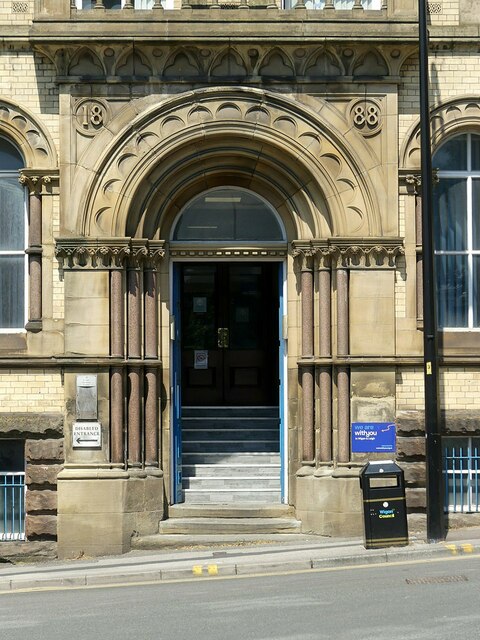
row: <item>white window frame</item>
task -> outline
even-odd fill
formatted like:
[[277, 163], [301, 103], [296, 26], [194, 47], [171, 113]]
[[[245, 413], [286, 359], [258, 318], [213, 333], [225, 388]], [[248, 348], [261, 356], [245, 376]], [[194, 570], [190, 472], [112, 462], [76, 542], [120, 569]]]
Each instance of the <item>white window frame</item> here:
[[[24, 229], [24, 246], [23, 250], [0, 250], [0, 256], [11, 256], [22, 255], [24, 263], [24, 298], [23, 321], [23, 326], [6, 328], [0, 327], [0, 334], [25, 333], [26, 331], [25, 326], [28, 315], [28, 257], [25, 251], [28, 245], [28, 229], [27, 206], [27, 193], [24, 187], [23, 192], [24, 197], [23, 200]], [[18, 179], [18, 171], [10, 171], [0, 170], [0, 181], [4, 178], [11, 178]]]
[[[467, 288], [468, 302], [467, 323], [467, 327], [439, 327], [440, 330], [446, 332], [480, 332], [480, 326], [474, 326], [474, 308], [473, 304], [474, 300], [473, 294], [474, 288], [474, 275], [473, 260], [474, 256], [480, 256], [480, 249], [473, 250], [473, 180], [476, 179], [480, 180], [480, 170], [472, 171], [472, 133], [466, 133], [459, 136], [467, 135], [467, 169], [460, 171], [438, 170], [438, 179], [444, 178], [463, 179], [466, 181], [467, 198], [467, 246], [466, 250], [458, 251], [448, 251], [435, 249], [435, 255], [456, 256], [467, 256]], [[449, 141], [453, 140], [455, 138], [450, 138]]]

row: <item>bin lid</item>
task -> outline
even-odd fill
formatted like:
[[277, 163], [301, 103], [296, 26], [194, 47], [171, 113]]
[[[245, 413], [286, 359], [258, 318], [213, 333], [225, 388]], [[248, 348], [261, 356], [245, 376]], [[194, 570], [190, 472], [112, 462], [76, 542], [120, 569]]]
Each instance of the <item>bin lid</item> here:
[[392, 460], [383, 460], [379, 461], [373, 461], [366, 464], [362, 470], [360, 475], [363, 477], [366, 476], [374, 476], [393, 475], [402, 474], [403, 470]]

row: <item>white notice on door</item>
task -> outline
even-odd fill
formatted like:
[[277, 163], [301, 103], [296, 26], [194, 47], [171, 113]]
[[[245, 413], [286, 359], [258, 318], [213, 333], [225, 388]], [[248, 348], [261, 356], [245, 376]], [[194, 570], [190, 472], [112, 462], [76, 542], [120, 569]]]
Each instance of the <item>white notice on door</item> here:
[[194, 369], [208, 369], [208, 350], [194, 350]]

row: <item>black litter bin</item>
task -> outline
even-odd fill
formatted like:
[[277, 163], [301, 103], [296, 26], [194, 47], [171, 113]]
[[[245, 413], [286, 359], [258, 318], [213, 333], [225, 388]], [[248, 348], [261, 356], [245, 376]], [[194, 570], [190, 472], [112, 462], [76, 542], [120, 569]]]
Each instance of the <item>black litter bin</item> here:
[[365, 548], [378, 548], [390, 546], [401, 546], [408, 545], [408, 530], [407, 523], [404, 473], [402, 469], [392, 461], [376, 461], [367, 463], [360, 475], [360, 483], [363, 495], [363, 501]]

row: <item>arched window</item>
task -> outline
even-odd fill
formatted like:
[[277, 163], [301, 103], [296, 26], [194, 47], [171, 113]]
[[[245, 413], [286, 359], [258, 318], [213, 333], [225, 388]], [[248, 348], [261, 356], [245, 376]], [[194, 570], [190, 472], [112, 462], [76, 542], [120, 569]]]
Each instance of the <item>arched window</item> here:
[[480, 212], [480, 135], [469, 133], [454, 137], [441, 146], [433, 158], [433, 166], [438, 169], [439, 182], [434, 187], [435, 233], [435, 245], [438, 299], [438, 323], [440, 328], [474, 329], [480, 327]]
[[173, 241], [202, 241], [217, 242], [230, 241], [251, 243], [261, 241], [284, 241], [284, 233], [278, 217], [270, 205], [266, 203], [263, 199], [249, 191], [232, 187], [224, 187], [210, 190], [194, 198], [185, 208], [177, 221], [173, 236]]
[[0, 137], [0, 331], [9, 331], [23, 329], [25, 324], [25, 275], [26, 261], [25, 248], [26, 244], [25, 211], [25, 200], [24, 189], [18, 180], [18, 170], [24, 166], [22, 157], [14, 146], [4, 138]]

